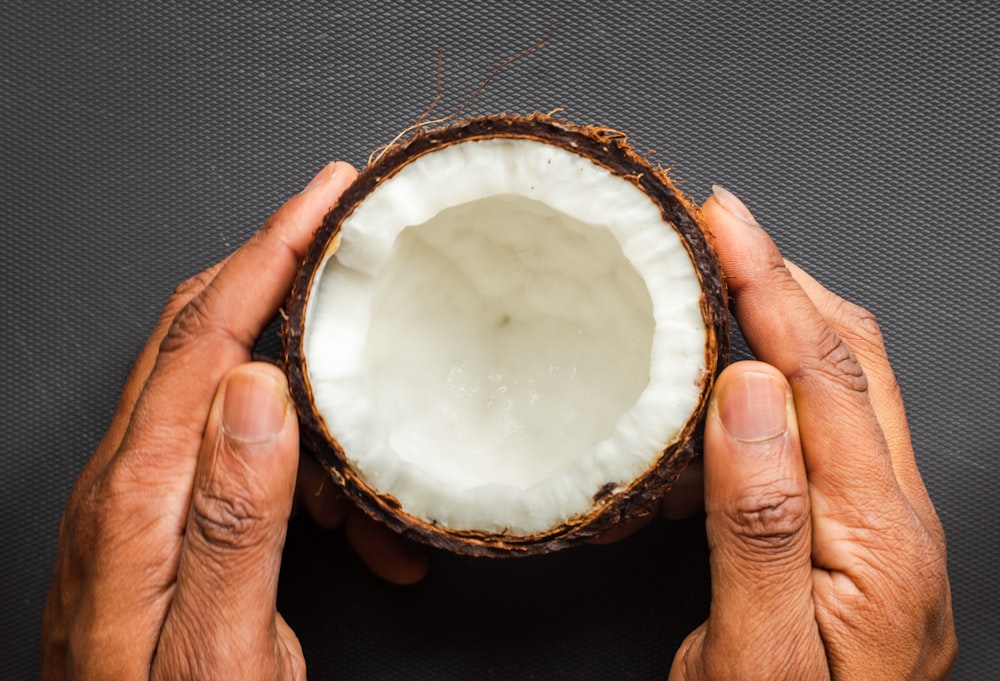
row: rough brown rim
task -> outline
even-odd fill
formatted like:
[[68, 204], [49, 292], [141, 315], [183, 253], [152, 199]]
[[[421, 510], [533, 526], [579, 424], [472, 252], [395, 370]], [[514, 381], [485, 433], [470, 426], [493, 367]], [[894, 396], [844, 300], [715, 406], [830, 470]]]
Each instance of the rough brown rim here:
[[[538, 113], [531, 116], [498, 115], [471, 119], [420, 133], [389, 150], [360, 174], [325, 218], [303, 262], [285, 307], [286, 315], [282, 330], [283, 360], [300, 421], [303, 444], [316, 457], [348, 497], [373, 518], [406, 537], [453, 552], [476, 556], [510, 556], [548, 553], [598, 535], [623, 522], [648, 513], [654, 502], [669, 488], [700, 449], [704, 415], [715, 377], [729, 359], [729, 320], [726, 291], [721, 269], [701, 221], [698, 207], [686, 199], [661, 168], [655, 167], [631, 149], [621, 132], [595, 126], [580, 126]], [[702, 289], [700, 304], [707, 334], [706, 365], [699, 402], [676, 442], [666, 448], [654, 464], [625, 488], [614, 492], [610, 484], [595, 495], [595, 507], [583, 515], [550, 530], [527, 536], [510, 536], [467, 530], [449, 530], [407, 514], [393, 495], [377, 493], [350, 466], [341, 447], [329, 431], [314, 404], [302, 345], [305, 313], [312, 284], [330, 242], [338, 236], [343, 221], [380, 184], [416, 158], [453, 144], [479, 139], [516, 138], [537, 140], [582, 155], [636, 186], [660, 207], [664, 220], [676, 229], [696, 266]]]

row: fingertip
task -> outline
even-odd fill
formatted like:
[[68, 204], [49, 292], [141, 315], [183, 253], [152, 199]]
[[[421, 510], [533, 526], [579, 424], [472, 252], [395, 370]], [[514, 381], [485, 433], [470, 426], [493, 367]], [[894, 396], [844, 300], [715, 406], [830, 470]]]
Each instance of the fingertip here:
[[763, 362], [749, 361], [732, 364], [724, 370], [717, 381], [710, 410], [712, 416], [716, 418], [728, 437], [741, 444], [748, 445], [767, 441], [784, 435], [788, 427], [788, 406], [790, 390], [785, 378], [778, 370]]
[[331, 210], [345, 190], [353, 183], [357, 176], [356, 170], [347, 162], [333, 161], [323, 167], [298, 194], [292, 197], [269, 218], [258, 232], [258, 240], [284, 242], [295, 256], [288, 271], [289, 279], [295, 272], [324, 216]]
[[713, 198], [723, 209], [729, 216], [748, 225], [756, 226], [758, 223], [749, 209], [735, 194], [720, 185], [716, 184], [712, 186]]
[[271, 440], [279, 434], [289, 421], [291, 409], [286, 378], [278, 368], [265, 362], [249, 362], [238, 366], [228, 372], [222, 382], [221, 430], [230, 442], [244, 445], [264, 443]]
[[324, 529], [335, 529], [341, 526], [351, 507], [350, 502], [342, 496], [338, 487], [319, 463], [310, 456], [301, 454], [297, 484], [297, 494], [296, 499], [306, 510], [313, 522]]
[[337, 161], [333, 162], [333, 168], [331, 172], [339, 174], [346, 178], [353, 180], [358, 174], [357, 170], [351, 165], [344, 161]]
[[355, 510], [348, 515], [344, 526], [345, 536], [360, 559], [373, 574], [386, 581], [403, 586], [415, 584], [425, 577], [429, 568], [428, 558], [420, 547], [393, 532], [383, 525], [369, 518], [361, 511]]
[[738, 197], [721, 187], [715, 186], [713, 195], [702, 205], [701, 214], [707, 228], [712, 237], [712, 242], [720, 261], [730, 291], [737, 296], [745, 286], [782, 267], [783, 261], [780, 252], [772, 239]]
[[323, 167], [310, 181], [303, 190], [301, 194], [330, 194], [332, 190], [338, 193], [352, 183], [358, 174], [354, 167], [343, 161], [332, 161]]
[[654, 520], [656, 516], [655, 512], [650, 511], [613, 528], [601, 535], [587, 540], [587, 543], [598, 545], [609, 545], [620, 541], [630, 536], [644, 527]]

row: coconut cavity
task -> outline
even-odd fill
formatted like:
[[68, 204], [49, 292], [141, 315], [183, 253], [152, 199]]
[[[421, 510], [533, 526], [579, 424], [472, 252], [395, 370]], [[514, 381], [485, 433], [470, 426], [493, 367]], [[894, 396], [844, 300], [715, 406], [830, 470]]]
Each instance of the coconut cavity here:
[[702, 289], [686, 247], [652, 200], [636, 186], [581, 155], [532, 139], [493, 139], [455, 143], [416, 158], [380, 183], [341, 225], [338, 247], [328, 252], [313, 281], [307, 304], [303, 349], [314, 401], [327, 429], [356, 473], [375, 493], [394, 496], [407, 514], [444, 528], [520, 537], [547, 531], [591, 511], [608, 492], [630, 486], [676, 440], [699, 402], [705, 371], [706, 332], [699, 304]]

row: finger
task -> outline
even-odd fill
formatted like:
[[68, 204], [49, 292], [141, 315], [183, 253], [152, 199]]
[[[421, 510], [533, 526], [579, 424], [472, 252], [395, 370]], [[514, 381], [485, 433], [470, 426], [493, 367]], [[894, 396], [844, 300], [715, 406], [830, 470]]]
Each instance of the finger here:
[[346, 538], [362, 562], [377, 576], [394, 584], [409, 585], [418, 582], [426, 575], [428, 568], [427, 557], [419, 547], [369, 518], [360, 511], [355, 509], [348, 515], [344, 528]]
[[661, 515], [671, 520], [679, 520], [689, 518], [704, 512], [704, 460], [700, 458], [691, 462], [678, 480], [661, 501]]
[[[286, 298], [293, 279], [316, 230], [325, 215], [357, 174], [347, 163], [336, 162], [328, 165], [314, 178], [306, 189], [281, 206], [253, 236], [233, 255], [211, 283], [179, 314], [160, 349], [162, 354], [185, 349], [196, 339], [207, 336], [222, 337], [247, 350], [252, 348], [261, 332], [275, 315], [279, 306]], [[233, 303], [247, 301], [241, 305]]]
[[296, 500], [300, 507], [304, 509], [316, 524], [326, 529], [334, 529], [342, 524], [352, 506], [349, 501], [342, 496], [339, 490], [319, 463], [309, 456], [304, 455], [300, 457], [299, 471], [296, 486]]
[[288, 293], [295, 273], [317, 225], [356, 174], [349, 165], [335, 162], [319, 173], [307, 189], [284, 204], [250, 240], [229, 258], [216, 277], [177, 314], [159, 348], [153, 369], [136, 404], [131, 423], [122, 444], [125, 465], [139, 481], [151, 481], [161, 488], [171, 511], [181, 514], [184, 510], [175, 503], [186, 495], [194, 467], [193, 453], [199, 449], [211, 399], [224, 374], [232, 368], [250, 360], [253, 344]]
[[926, 523], [938, 525], [933, 507], [916, 463], [903, 401], [897, 380], [890, 364], [880, 328], [874, 317], [866, 310], [831, 292], [798, 266], [786, 260], [786, 267], [833, 329], [848, 345], [862, 366], [868, 381], [868, 390], [874, 412], [886, 439], [895, 475], [908, 499], [921, 514]]
[[713, 603], [705, 630], [687, 646], [701, 645], [702, 651], [685, 650], [677, 659], [689, 668], [678, 672], [678, 678], [815, 679], [815, 669], [825, 670], [825, 654], [813, 610], [809, 490], [790, 389], [779, 371], [762, 362], [741, 362], [727, 367], [719, 376], [707, 413], [704, 444], [706, 528], [709, 540]]
[[607, 545], [616, 543], [630, 536], [647, 525], [655, 519], [656, 515], [654, 512], [650, 511], [615, 527], [598, 536], [587, 540], [587, 543], [598, 545]]
[[[124, 417], [123, 421], [130, 416], [137, 400], [155, 364], [160, 345], [172, 325], [177, 314], [208, 287], [228, 261], [228, 256], [177, 286], [167, 302], [149, 338], [136, 359], [127, 377], [116, 411], [115, 418]], [[117, 438], [119, 442], [124, 432], [123, 428]]]
[[859, 306], [849, 302], [825, 288], [809, 274], [793, 263], [786, 260], [785, 264], [791, 275], [808, 296], [827, 322], [848, 345], [863, 368], [868, 381], [868, 391], [874, 409], [884, 432], [891, 451], [910, 450], [909, 432], [902, 400], [894, 374], [888, 359], [881, 331], [873, 315]]
[[291, 678], [294, 667], [290, 652], [278, 635], [275, 604], [281, 557], [294, 490], [298, 456], [298, 432], [284, 377], [278, 368], [264, 363], [250, 363], [233, 370], [224, 379], [214, 400], [203, 447], [199, 455], [184, 538], [181, 546], [174, 597], [167, 616], [156, 659], [159, 678], [188, 677], [175, 667], [197, 650], [198, 677], [215, 678], [223, 672], [226, 678], [255, 679]]
[[[180, 285], [170, 297], [151, 335], [137, 357], [127, 376], [110, 426], [75, 481], [68, 506], [60, 525], [59, 548], [55, 572], [59, 574], [72, 574], [81, 569], [80, 544], [89, 558], [95, 543], [103, 544], [105, 556], [112, 555], [107, 561], [111, 567], [100, 571], [103, 578], [91, 581], [91, 591], [96, 601], [104, 600], [104, 586], [118, 590], [132, 577], [147, 572], [143, 562], [155, 553], [156, 546], [151, 551], [137, 550], [134, 538], [126, 539], [127, 549], [115, 551], [111, 546], [123, 543], [120, 537], [105, 538], [97, 543], [87, 530], [89, 518], [78, 519], [78, 509], [85, 516], [97, 505], [88, 501], [99, 496], [105, 504], [115, 505], [109, 496], [102, 493], [106, 485], [99, 484], [100, 477], [115, 454], [128, 425], [135, 402], [151, 371], [160, 344], [177, 312], [206, 286], [222, 266], [224, 261], [216, 264]], [[113, 623], [101, 620], [99, 607], [85, 607], [86, 616], [73, 618], [79, 631], [99, 630], [106, 645], [113, 646], [116, 638], [112, 631], [121, 631], [121, 638], [136, 641], [140, 640], [139, 625], [127, 615], [117, 612]], [[48, 620], [67, 619], [68, 615], [61, 611], [65, 600], [61, 591], [61, 580], [55, 579], [44, 613]], [[155, 587], [152, 594], [139, 594], [131, 614], [154, 611], [158, 599]], [[108, 671], [106, 657], [100, 653], [101, 643], [83, 644]], [[157, 631], [149, 631], [147, 638], [151, 645], [156, 640]], [[87, 536], [83, 541], [70, 542], [70, 537]], [[141, 531], [137, 533], [147, 539], [149, 533]], [[123, 678], [129, 675], [123, 672], [117, 676]], [[122, 607], [122, 598], [116, 604]]]
[[[60, 525], [59, 548], [55, 572], [64, 575], [78, 574], [86, 563], [80, 560], [81, 552], [93, 561], [105, 564], [98, 572], [102, 577], [89, 582], [94, 601], [105, 601], [104, 595], [111, 590], [119, 591], [139, 574], [149, 579], [147, 561], [154, 560], [164, 548], [152, 541], [148, 526], [131, 528], [128, 532], [116, 524], [95, 537], [94, 525], [103, 525], [95, 519], [95, 509], [101, 508], [109, 516], [132, 516], [130, 510], [137, 508], [136, 503], [121, 504], [109, 479], [101, 477], [115, 454], [130, 419], [135, 402], [152, 368], [159, 345], [175, 314], [210, 281], [223, 265], [218, 263], [178, 287], [168, 302], [150, 337], [129, 372], [112, 423], [75, 482], [69, 503]], [[102, 608], [96, 605], [83, 607], [87, 616], [73, 618], [79, 631], [99, 630], [106, 645], [112, 645], [116, 639], [112, 631], [120, 631], [122, 638], [136, 641], [141, 638], [136, 621], [121, 612], [128, 610], [120, 596], [115, 602], [119, 609], [112, 624], [101, 618]], [[153, 612], [163, 600], [161, 588], [171, 579], [165, 575], [162, 580], [148, 580], [146, 592], [136, 588], [131, 592], [132, 614]], [[61, 592], [61, 580], [54, 580], [45, 615], [52, 621], [66, 602]], [[99, 642], [84, 646], [101, 659]], [[156, 640], [157, 631], [148, 631], [150, 646]], [[94, 557], [94, 545], [100, 545], [103, 551]]]
[[126, 379], [110, 426], [76, 482], [75, 489], [84, 489], [89, 487], [115, 454], [127, 429], [136, 402], [154, 366], [160, 344], [167, 333], [177, 313], [182, 309], [210, 283], [224, 264], [224, 260], [215, 264], [177, 287], [169, 299], [149, 338], [137, 357]]
[[788, 271], [778, 249], [735, 196], [718, 187], [717, 196], [709, 199], [703, 207], [703, 215], [714, 236], [714, 241], [734, 302], [734, 311], [744, 337], [757, 358], [777, 368], [788, 380], [794, 393], [808, 476], [813, 488], [813, 514], [820, 518], [836, 517], [838, 527], [879, 530], [869, 526], [871, 517], [880, 517], [886, 529], [901, 522], [911, 512], [893, 473], [888, 447], [870, 401], [866, 375], [854, 354], [826, 321]]
[[306, 681], [307, 677], [305, 657], [300, 643], [294, 632], [279, 612], [276, 616], [276, 625], [278, 637], [288, 652], [290, 664], [292, 671], [291, 678], [295, 681]]
[[704, 491], [703, 460], [697, 459], [689, 464], [680, 477], [661, 499], [658, 506], [649, 513], [642, 515], [595, 538], [588, 540], [588, 543], [603, 545], [615, 543], [630, 536], [650, 523], [658, 514], [670, 520], [681, 520], [693, 517], [704, 511]]

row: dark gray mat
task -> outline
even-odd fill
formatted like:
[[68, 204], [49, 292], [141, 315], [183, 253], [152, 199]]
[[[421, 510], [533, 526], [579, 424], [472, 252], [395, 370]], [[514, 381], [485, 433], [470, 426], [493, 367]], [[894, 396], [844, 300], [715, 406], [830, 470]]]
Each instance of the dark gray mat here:
[[[716, 181], [745, 197], [788, 255], [838, 292], [872, 309], [880, 318], [907, 402], [921, 467], [949, 534], [951, 572], [961, 651], [954, 679], [988, 679], [997, 675], [1000, 542], [996, 337], [1000, 327], [994, 284], [1000, 247], [994, 214], [999, 203], [997, 109], [1000, 99], [1000, 5], [990, 2], [801, 2], [770, 11], [735, 1], [679, 3], [511, 2], [468, 8], [466, 3], [234, 3], [219, 9], [204, 3], [67, 3], [5, 2], [0, 18], [0, 278], [4, 309], [2, 336], [3, 473], [0, 482], [0, 679], [28, 679], [37, 676], [37, 639], [62, 508], [73, 480], [107, 425], [124, 375], [173, 286], [232, 250], [325, 162], [339, 157], [361, 166], [370, 152], [415, 120], [434, 94], [436, 51], [445, 47], [443, 112], [455, 109], [502, 60], [538, 39], [561, 18], [567, 22], [546, 47], [502, 72], [467, 113], [565, 109], [565, 118], [625, 129], [641, 150], [652, 149], [699, 200]], [[432, 577], [413, 590], [385, 586], [364, 573], [336, 535], [296, 521], [290, 535], [279, 605], [303, 641], [313, 678], [366, 679], [663, 679], [679, 640], [707, 613], [705, 548], [697, 522], [656, 526], [613, 548], [588, 548], [538, 560], [486, 563], [435, 555]]]

